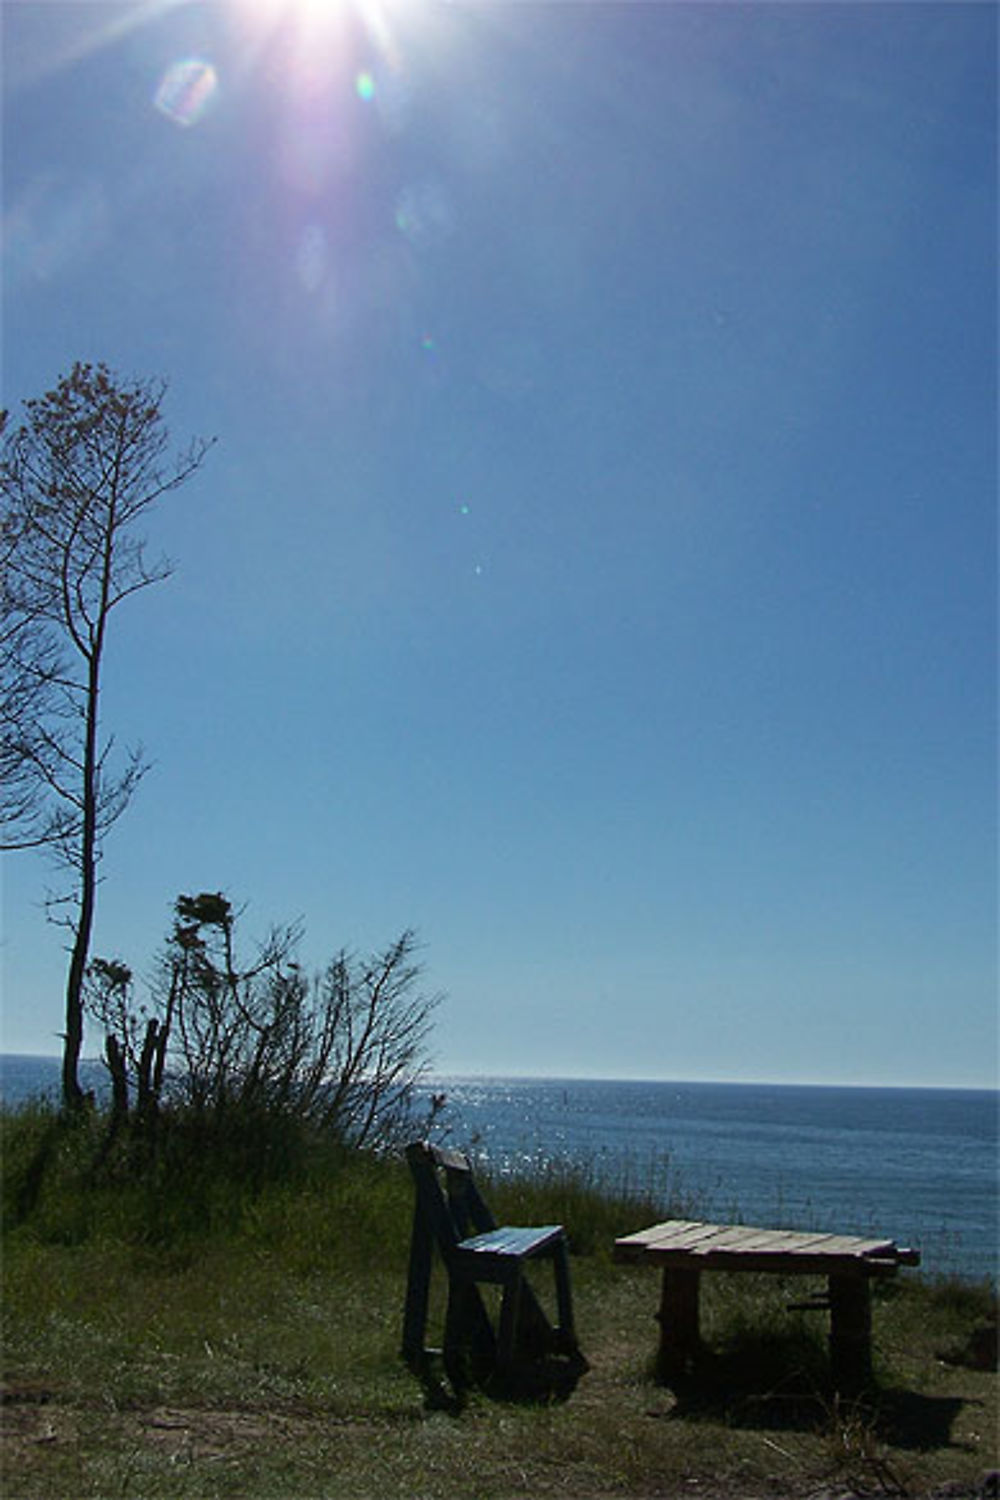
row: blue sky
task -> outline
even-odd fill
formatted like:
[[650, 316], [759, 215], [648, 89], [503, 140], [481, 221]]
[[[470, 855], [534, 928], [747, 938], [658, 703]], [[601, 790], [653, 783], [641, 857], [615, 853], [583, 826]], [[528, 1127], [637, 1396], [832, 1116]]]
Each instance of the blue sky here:
[[[415, 0], [236, 0], [190, 4], [4, 4], [3, 402], [39, 395], [79, 358], [168, 379], [171, 432], [219, 437], [201, 476], [161, 508], [149, 532], [177, 563], [174, 578], [121, 610], [107, 665], [106, 725], [156, 762], [107, 846], [94, 951], [147, 968], [179, 892], [222, 889], [245, 904], [248, 935], [301, 916], [308, 964], [418, 928], [431, 989], [446, 991], [433, 1046], [442, 1072], [978, 1086], [997, 1082], [995, 709], [996, 497], [996, 10], [988, 4], [454, 4]], [[57, 1052], [65, 955], [40, 903], [57, 876], [37, 855], [4, 864], [3, 1048]]]

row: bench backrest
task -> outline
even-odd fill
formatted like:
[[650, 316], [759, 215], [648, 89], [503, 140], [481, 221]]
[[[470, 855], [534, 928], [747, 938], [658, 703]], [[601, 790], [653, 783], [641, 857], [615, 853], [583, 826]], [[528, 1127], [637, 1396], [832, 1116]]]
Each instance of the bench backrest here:
[[415, 1142], [406, 1148], [406, 1156], [416, 1187], [417, 1211], [431, 1231], [445, 1257], [466, 1237], [496, 1229], [496, 1222], [477, 1189], [468, 1158], [460, 1152], [435, 1146], [425, 1142]]

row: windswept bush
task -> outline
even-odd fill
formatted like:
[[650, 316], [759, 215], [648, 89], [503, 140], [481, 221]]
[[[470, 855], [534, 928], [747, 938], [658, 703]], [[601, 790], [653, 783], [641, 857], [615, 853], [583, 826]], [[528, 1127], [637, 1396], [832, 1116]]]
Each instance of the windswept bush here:
[[320, 974], [310, 977], [298, 962], [299, 927], [274, 928], [248, 959], [240, 958], [236, 936], [237, 912], [222, 893], [178, 897], [174, 923], [144, 1005], [135, 1004], [133, 972], [118, 960], [95, 959], [89, 967], [88, 1010], [105, 1030], [105, 1060], [112, 1078], [112, 1122], [154, 1122], [165, 1102], [184, 1107], [194, 1121], [218, 1135], [226, 1121], [238, 1120], [241, 1135], [266, 1118], [271, 1136], [278, 1118], [296, 1121], [353, 1147], [383, 1148], [395, 1144], [409, 1121], [415, 1088], [424, 1073], [431, 1015], [439, 999], [420, 990], [415, 935], [409, 929], [383, 950], [363, 959], [341, 949]]

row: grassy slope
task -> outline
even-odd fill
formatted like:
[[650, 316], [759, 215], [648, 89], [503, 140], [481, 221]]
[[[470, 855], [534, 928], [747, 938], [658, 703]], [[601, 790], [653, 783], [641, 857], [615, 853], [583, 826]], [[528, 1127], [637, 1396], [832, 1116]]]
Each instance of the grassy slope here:
[[18, 1127], [4, 1121], [6, 1222], [4, 1259], [4, 1498], [117, 1496], [313, 1500], [323, 1497], [483, 1497], [690, 1494], [805, 1495], [827, 1485], [915, 1495], [956, 1480], [973, 1492], [984, 1471], [997, 1465], [997, 1375], [962, 1363], [992, 1301], [984, 1289], [932, 1286], [907, 1272], [878, 1295], [874, 1319], [879, 1388], [865, 1407], [839, 1407], [826, 1387], [825, 1318], [784, 1310], [808, 1282], [783, 1287], [776, 1278], [706, 1277], [703, 1322], [713, 1359], [704, 1383], [682, 1401], [651, 1378], [656, 1277], [610, 1264], [612, 1237], [666, 1210], [667, 1204], [608, 1202], [578, 1181], [496, 1186], [493, 1205], [508, 1222], [567, 1222], [576, 1239], [573, 1273], [580, 1335], [592, 1368], [566, 1403], [530, 1406], [475, 1396], [459, 1415], [430, 1410], [398, 1356], [410, 1206], [409, 1184], [398, 1166], [361, 1159], [324, 1162], [248, 1192], [245, 1181], [197, 1162], [143, 1185], [134, 1172], [80, 1173], [91, 1147], [52, 1141], [44, 1177], [30, 1178], [41, 1126]]

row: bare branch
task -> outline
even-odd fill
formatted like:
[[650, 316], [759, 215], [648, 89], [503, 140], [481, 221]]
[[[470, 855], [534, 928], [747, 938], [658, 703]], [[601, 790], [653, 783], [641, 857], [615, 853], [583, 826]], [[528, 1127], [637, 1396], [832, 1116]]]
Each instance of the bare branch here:
[[83, 991], [94, 912], [102, 840], [126, 808], [147, 767], [140, 751], [131, 752], [119, 770], [111, 770], [112, 738], [100, 740], [99, 709], [104, 650], [111, 617], [121, 603], [170, 575], [169, 562], [150, 563], [134, 525], [156, 501], [179, 487], [199, 469], [210, 445], [198, 440], [172, 457], [161, 409], [166, 387], [163, 381], [122, 381], [102, 365], [77, 364], [49, 393], [25, 403], [24, 421], [11, 433], [4, 419], [0, 483], [0, 760], [0, 848], [45, 847], [76, 879], [77, 918], [67, 984], [63, 1092], [67, 1106], [83, 1101], [77, 1074], [83, 1019]]

